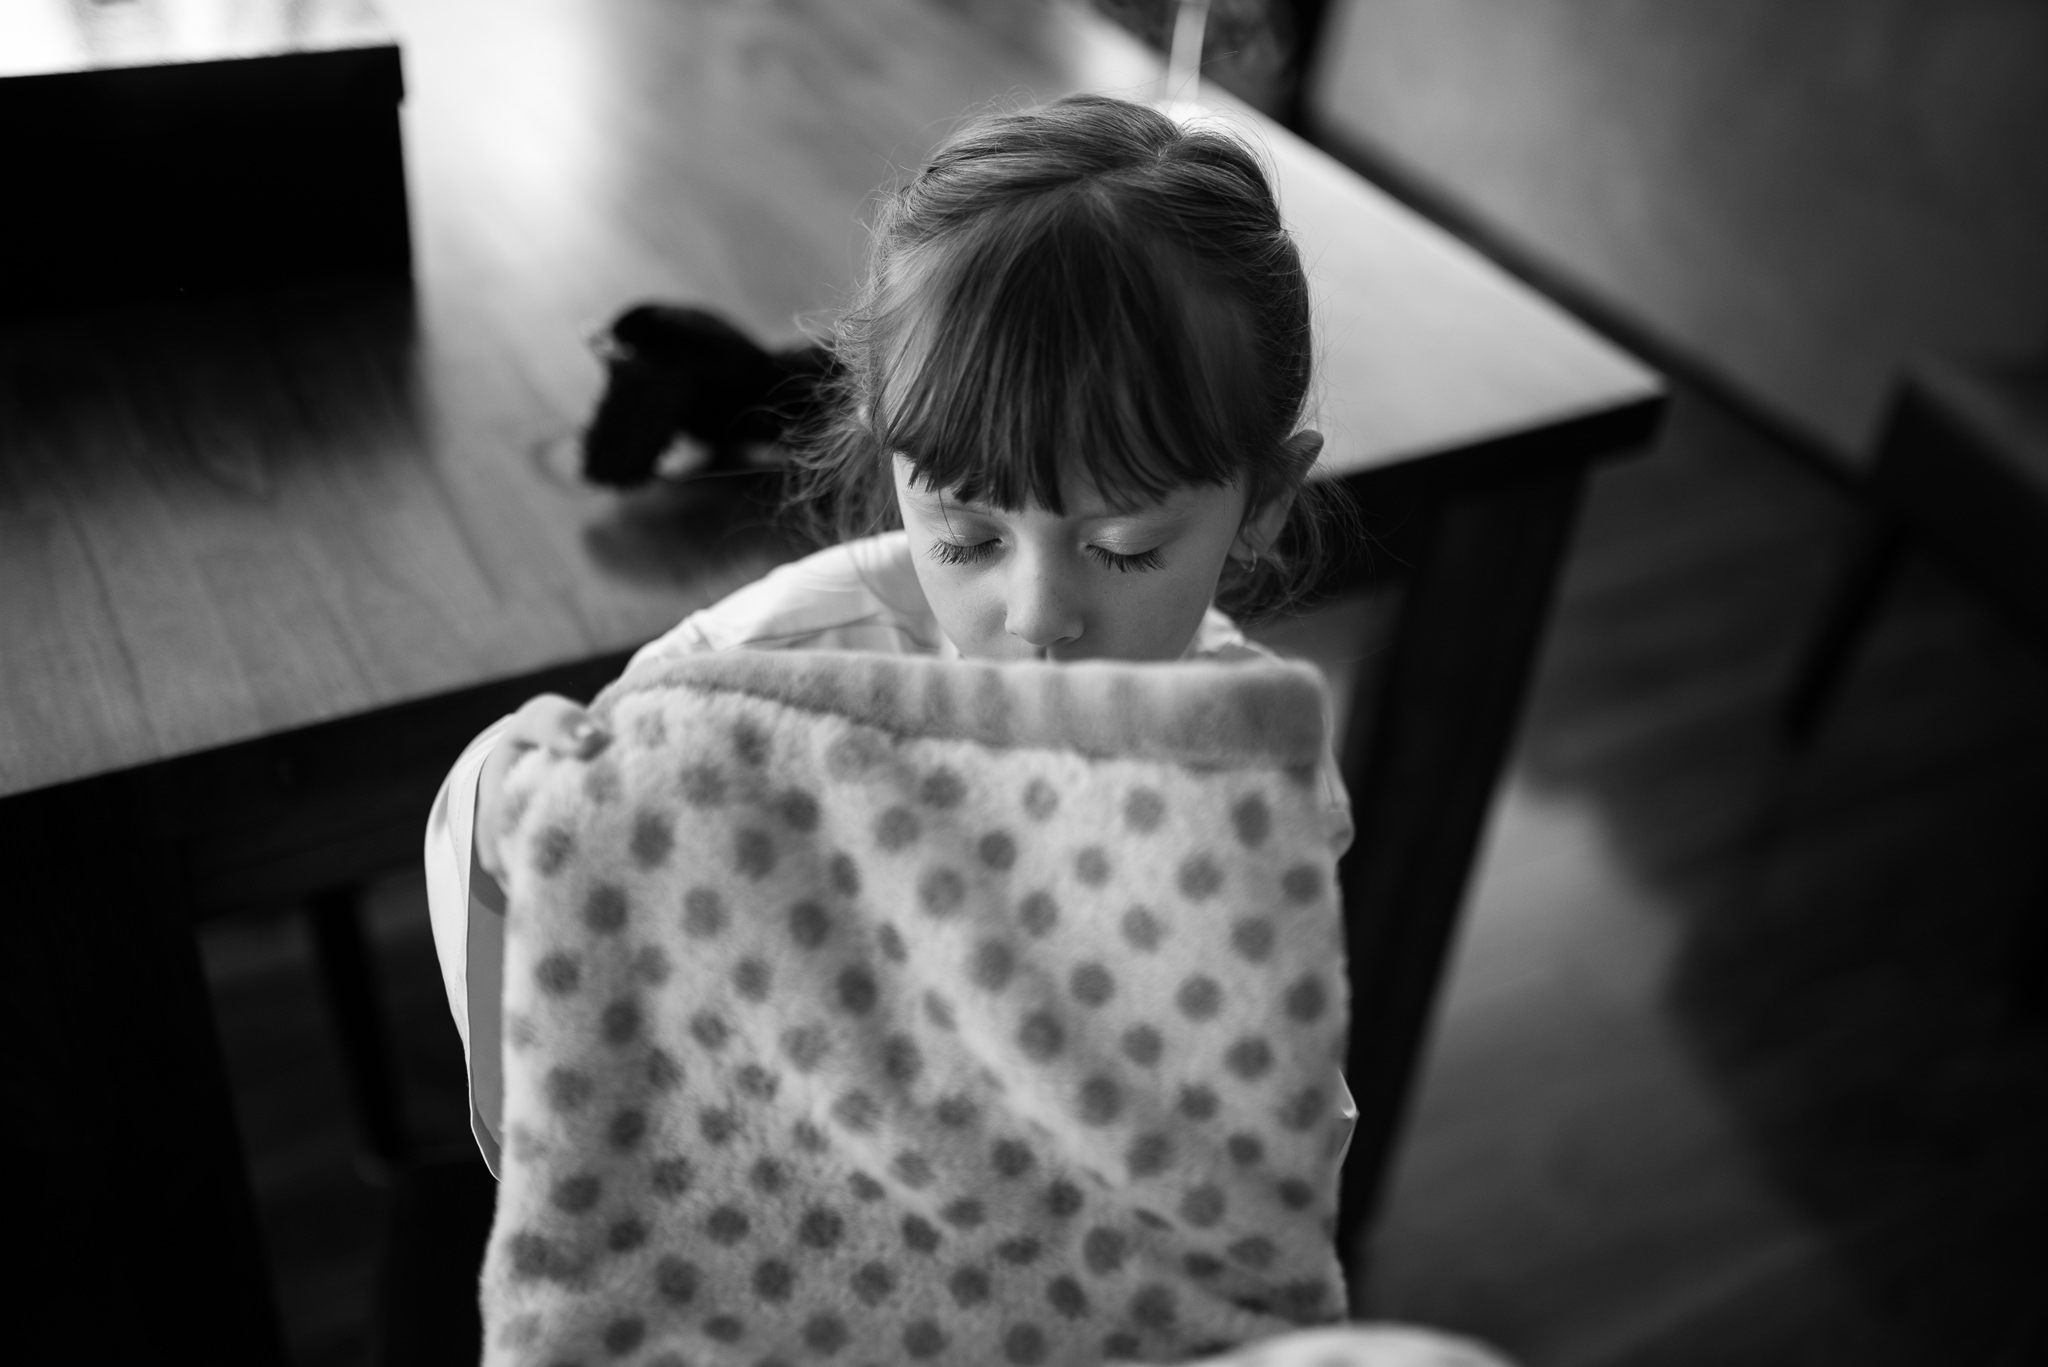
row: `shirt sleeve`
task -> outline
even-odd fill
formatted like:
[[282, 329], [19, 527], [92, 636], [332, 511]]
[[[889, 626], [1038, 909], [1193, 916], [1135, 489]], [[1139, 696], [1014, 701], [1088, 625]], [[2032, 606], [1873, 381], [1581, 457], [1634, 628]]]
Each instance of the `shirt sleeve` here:
[[423, 851], [431, 929], [452, 1016], [464, 1048], [469, 1085], [471, 1130], [493, 1176], [498, 1175], [503, 1091], [500, 1029], [504, 899], [497, 885], [476, 861], [474, 829], [477, 784], [483, 767], [510, 722], [507, 717], [489, 727], [467, 746], [442, 784], [430, 812]]
[[683, 619], [678, 625], [641, 647], [630, 659], [628, 670], [651, 660], [668, 658], [711, 650], [713, 646], [706, 632], [704, 623], [708, 610], [701, 610]]
[[1326, 818], [1333, 853], [1340, 858], [1348, 851], [1355, 837], [1355, 828], [1348, 792], [1334, 756], [1326, 756], [1321, 768], [1320, 775], [1323, 787]]

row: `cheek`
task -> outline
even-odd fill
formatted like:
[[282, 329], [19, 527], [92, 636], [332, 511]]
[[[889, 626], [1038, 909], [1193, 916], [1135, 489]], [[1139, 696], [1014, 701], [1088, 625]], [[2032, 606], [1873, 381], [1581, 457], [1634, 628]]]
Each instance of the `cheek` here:
[[1209, 535], [1189, 544], [1174, 568], [1178, 572], [1175, 576], [1175, 590], [1183, 601], [1195, 601], [1206, 607], [1213, 598], [1227, 559], [1230, 540]]
[[1114, 649], [1142, 658], [1171, 658], [1179, 655], [1193, 638], [1214, 596], [1214, 578], [1203, 564], [1188, 573], [1175, 573], [1173, 566], [1146, 576], [1130, 575], [1127, 582], [1106, 584], [1097, 621], [1115, 638]]
[[979, 625], [989, 614], [994, 597], [988, 585], [990, 577], [973, 575], [931, 561], [920, 542], [913, 536], [913, 568], [930, 609], [958, 644], [966, 629]]
[[1191, 632], [1214, 601], [1225, 561], [1223, 553], [1211, 548], [1195, 558], [1189, 572], [1176, 580], [1171, 600], [1172, 609]]

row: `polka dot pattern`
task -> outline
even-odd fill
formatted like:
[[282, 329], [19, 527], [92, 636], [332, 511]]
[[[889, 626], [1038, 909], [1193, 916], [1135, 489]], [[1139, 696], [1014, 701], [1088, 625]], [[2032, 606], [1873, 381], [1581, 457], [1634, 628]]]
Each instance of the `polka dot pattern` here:
[[673, 845], [673, 835], [670, 820], [661, 810], [645, 809], [636, 815], [629, 849], [634, 861], [644, 869], [658, 868], [664, 863]]
[[630, 905], [626, 892], [615, 883], [598, 883], [591, 890], [584, 904], [583, 922], [595, 934], [608, 935], [618, 932], [626, 923]]
[[[1335, 1207], [1336, 1076], [1346, 1016], [1331, 856], [1317, 845], [1320, 791], [1295, 782], [1293, 757], [1186, 764], [1149, 754], [992, 747], [959, 735], [869, 724], [859, 707], [787, 706], [741, 687], [699, 692], [681, 684], [619, 694], [603, 763], [523, 756], [508, 797], [506, 1170], [484, 1274], [487, 1362], [841, 1364], [1175, 1361], [1341, 1313], [1341, 1290], [1323, 1224]], [[931, 686], [912, 670], [889, 686], [843, 694], [866, 707], [920, 707]], [[1028, 670], [993, 676], [982, 692], [1007, 699]], [[770, 670], [770, 657], [715, 667]]]
[[1015, 839], [1006, 832], [998, 830], [984, 835], [978, 843], [977, 852], [982, 863], [990, 869], [998, 872], [1007, 870], [1015, 864], [1018, 850]]
[[1034, 891], [1026, 896], [1018, 905], [1018, 921], [1027, 934], [1042, 939], [1052, 934], [1058, 925], [1060, 917], [1058, 904], [1048, 892]]
[[1105, 1005], [1115, 993], [1116, 980], [1108, 968], [1098, 962], [1086, 962], [1074, 968], [1070, 976], [1070, 991], [1075, 1000], [1085, 1006], [1098, 1007]]
[[535, 968], [535, 981], [544, 993], [557, 996], [566, 995], [576, 990], [580, 980], [580, 968], [578, 960], [572, 955], [558, 952], [546, 955]]
[[1137, 788], [1130, 792], [1124, 804], [1124, 816], [1126, 824], [1134, 832], [1149, 834], [1158, 830], [1165, 816], [1165, 800], [1158, 791], [1148, 788]]
[[1142, 905], [1133, 905], [1124, 912], [1121, 921], [1122, 936], [1130, 948], [1141, 951], [1152, 951], [1158, 948], [1166, 933], [1164, 925], [1160, 919], [1149, 907]]
[[1090, 888], [1101, 888], [1108, 882], [1111, 875], [1111, 864], [1108, 854], [1101, 846], [1091, 845], [1079, 851], [1074, 858], [1074, 877], [1083, 885]]
[[1177, 874], [1177, 884], [1182, 895], [1192, 902], [1205, 901], [1216, 895], [1223, 884], [1223, 874], [1215, 861], [1205, 854], [1199, 854], [1190, 857], [1180, 865]]
[[914, 842], [920, 833], [921, 825], [916, 815], [906, 807], [897, 806], [887, 809], [875, 820], [874, 831], [875, 842], [884, 851], [900, 851]]
[[1216, 1017], [1222, 1009], [1222, 990], [1217, 980], [1207, 974], [1196, 973], [1183, 980], [1175, 996], [1175, 1002], [1180, 1012], [1187, 1020], [1197, 1022], [1210, 1020]]
[[1025, 1018], [1018, 1032], [1018, 1043], [1026, 1056], [1035, 1062], [1044, 1063], [1053, 1059], [1063, 1050], [1065, 1042], [1065, 1028], [1057, 1014], [1043, 1010], [1033, 1012]]

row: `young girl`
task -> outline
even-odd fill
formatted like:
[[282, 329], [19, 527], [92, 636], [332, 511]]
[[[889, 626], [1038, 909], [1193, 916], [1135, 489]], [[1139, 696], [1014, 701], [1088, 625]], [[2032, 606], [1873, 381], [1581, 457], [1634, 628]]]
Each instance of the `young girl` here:
[[[1323, 439], [1301, 425], [1313, 370], [1308, 283], [1258, 160], [1233, 136], [1105, 96], [1074, 96], [1035, 110], [986, 118], [949, 139], [881, 212], [869, 276], [836, 341], [849, 375], [838, 422], [805, 458], [810, 507], [828, 507], [841, 543], [782, 568], [682, 622], [635, 657], [740, 648], [872, 651], [976, 659], [1227, 659], [1263, 655], [1213, 603], [1288, 594], [1311, 574], [1319, 540], [1307, 478]], [[474, 829], [495, 829], [503, 775], [523, 747], [591, 756], [608, 740], [573, 701], [544, 695], [478, 737], [455, 765], [434, 806], [425, 844], [432, 922], [451, 1004], [470, 1061], [473, 1132], [495, 1172], [499, 1154], [499, 1013], [503, 894]], [[1352, 837], [1348, 808], [1332, 764], [1324, 764], [1329, 838], [1339, 853]]]

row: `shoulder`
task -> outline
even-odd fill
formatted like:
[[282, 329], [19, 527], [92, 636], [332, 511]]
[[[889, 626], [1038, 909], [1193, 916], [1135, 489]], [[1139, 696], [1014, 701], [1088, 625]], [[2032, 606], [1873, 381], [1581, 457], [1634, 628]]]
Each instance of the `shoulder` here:
[[906, 534], [898, 531], [841, 543], [781, 566], [690, 617], [642, 650], [636, 660], [667, 654], [738, 649], [842, 649], [929, 655], [939, 650], [940, 633], [916, 580]]

